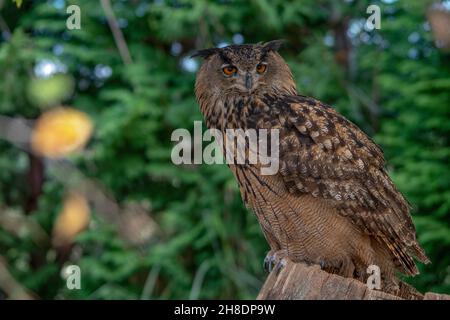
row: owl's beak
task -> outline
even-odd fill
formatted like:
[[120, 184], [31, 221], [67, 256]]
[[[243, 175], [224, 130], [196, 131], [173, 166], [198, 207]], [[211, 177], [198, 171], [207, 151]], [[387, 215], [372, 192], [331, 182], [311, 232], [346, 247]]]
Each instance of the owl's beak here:
[[246, 73], [245, 78], [245, 85], [248, 90], [250, 90], [252, 88], [253, 84], [252, 75], [250, 73]]

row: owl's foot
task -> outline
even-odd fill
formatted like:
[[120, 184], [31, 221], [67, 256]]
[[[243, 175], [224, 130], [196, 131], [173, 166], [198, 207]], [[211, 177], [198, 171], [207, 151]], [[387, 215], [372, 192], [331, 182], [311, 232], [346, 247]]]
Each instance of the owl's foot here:
[[287, 253], [285, 249], [282, 249], [278, 250], [270, 250], [267, 254], [264, 260], [264, 269], [269, 273], [273, 270], [278, 273], [285, 265], [286, 263], [285, 259], [287, 257]]

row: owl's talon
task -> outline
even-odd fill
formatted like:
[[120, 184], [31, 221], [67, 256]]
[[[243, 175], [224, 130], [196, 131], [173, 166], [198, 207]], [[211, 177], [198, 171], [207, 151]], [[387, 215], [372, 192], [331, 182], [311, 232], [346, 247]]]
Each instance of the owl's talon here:
[[324, 270], [326, 266], [325, 262], [324, 261], [320, 261], [319, 265], [320, 265], [321, 270]]
[[269, 273], [270, 273], [270, 259], [269, 252], [264, 259], [263, 266], [264, 270]]
[[274, 267], [274, 272], [278, 275], [281, 270], [286, 266], [286, 262], [285, 258], [283, 258], [278, 261], [278, 262]]
[[267, 254], [264, 260], [264, 268], [269, 274], [272, 270], [277, 269], [276, 273], [277, 272], [283, 267], [284, 267], [286, 263], [284, 259], [287, 255], [285, 250], [279, 250], [273, 251], [275, 250], [270, 250]]

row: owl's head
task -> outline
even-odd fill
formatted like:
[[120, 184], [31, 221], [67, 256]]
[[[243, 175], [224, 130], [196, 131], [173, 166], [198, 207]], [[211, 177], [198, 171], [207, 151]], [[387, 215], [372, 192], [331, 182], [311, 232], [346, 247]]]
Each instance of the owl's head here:
[[287, 93], [294, 94], [296, 91], [292, 75], [286, 63], [278, 53], [282, 41], [276, 40], [270, 42], [254, 44], [232, 45], [221, 48], [213, 48], [200, 50], [193, 55], [193, 57], [199, 56], [205, 59], [197, 75], [196, 84], [196, 91], [197, 95], [206, 92], [215, 95], [236, 95], [245, 96], [267, 94], [278, 94]]

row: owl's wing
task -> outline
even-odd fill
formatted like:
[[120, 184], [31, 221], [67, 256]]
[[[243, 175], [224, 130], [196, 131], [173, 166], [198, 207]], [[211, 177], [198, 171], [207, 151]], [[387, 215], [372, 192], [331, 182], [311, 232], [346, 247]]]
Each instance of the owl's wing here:
[[409, 211], [408, 203], [396, 188], [384, 169], [385, 162], [381, 149], [355, 125], [339, 114], [333, 109], [312, 98], [300, 96], [287, 96], [280, 98], [272, 98], [268, 96], [265, 102], [275, 113], [279, 121], [279, 150], [280, 164], [279, 171], [288, 190], [297, 194], [308, 194], [331, 201], [340, 214], [349, 218], [366, 233], [373, 236], [390, 250], [399, 268], [409, 274], [417, 274], [418, 270], [411, 256], [415, 256], [424, 263], [429, 261], [423, 250], [416, 241], [415, 230]]

